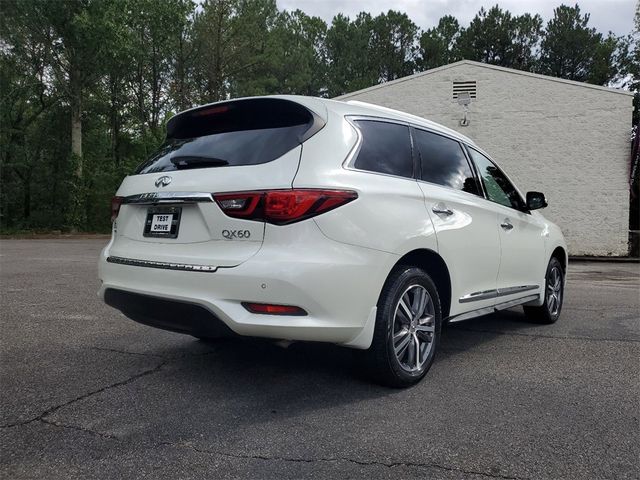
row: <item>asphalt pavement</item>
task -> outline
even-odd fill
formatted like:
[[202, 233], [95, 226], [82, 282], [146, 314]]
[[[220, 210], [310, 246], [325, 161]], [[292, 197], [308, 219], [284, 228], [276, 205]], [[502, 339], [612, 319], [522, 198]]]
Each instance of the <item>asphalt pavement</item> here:
[[353, 351], [323, 344], [294, 344], [286, 349], [265, 341], [227, 340], [210, 343], [136, 324], [103, 304], [98, 298], [97, 257], [105, 239], [0, 240], [0, 477], [4, 479], [141, 478], [163, 479], [288, 478], [549, 479], [623, 479], [640, 477], [640, 265], [621, 263], [572, 263], [564, 309], [558, 324], [545, 326], [528, 324], [519, 308], [447, 327], [436, 362], [423, 382], [407, 390], [388, 389], [370, 383], [362, 374]]

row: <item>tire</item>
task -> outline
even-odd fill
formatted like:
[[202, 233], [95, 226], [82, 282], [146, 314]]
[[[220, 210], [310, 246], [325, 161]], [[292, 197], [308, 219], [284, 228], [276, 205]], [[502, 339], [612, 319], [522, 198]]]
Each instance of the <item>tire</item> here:
[[424, 377], [433, 363], [440, 337], [442, 320], [441, 305], [437, 289], [433, 281], [424, 270], [404, 265], [392, 271], [383, 288], [378, 303], [376, 323], [371, 347], [365, 353], [370, 376], [375, 382], [388, 386], [399, 388], [407, 387], [417, 383]]
[[545, 279], [545, 297], [543, 305], [539, 306], [524, 306], [524, 311], [528, 320], [535, 323], [546, 324], [552, 324], [557, 321], [561, 313], [564, 297], [564, 272], [561, 263], [556, 257], [552, 257], [548, 264]]

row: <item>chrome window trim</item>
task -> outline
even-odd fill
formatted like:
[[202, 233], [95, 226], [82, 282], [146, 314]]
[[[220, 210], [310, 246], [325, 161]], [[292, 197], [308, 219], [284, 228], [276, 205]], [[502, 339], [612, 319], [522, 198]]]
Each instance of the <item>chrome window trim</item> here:
[[505, 288], [488, 290], [470, 293], [459, 298], [459, 303], [465, 303], [483, 300], [505, 296], [515, 294], [532, 290], [539, 289], [540, 285], [525, 285], [521, 286], [507, 287]]
[[419, 179], [416, 179], [416, 182], [427, 185], [446, 189], [455, 192], [461, 193], [469, 196], [474, 199], [482, 199], [486, 200], [483, 196], [475, 194], [443, 185], [438, 184], [431, 182]]
[[351, 126], [355, 131], [357, 136], [356, 144], [352, 148], [342, 165], [344, 169], [352, 171], [406, 180], [416, 181], [416, 163], [413, 151], [413, 142], [411, 136], [410, 130], [408, 132], [412, 157], [413, 171], [411, 177], [397, 175], [356, 168], [354, 162], [361, 148], [363, 141], [363, 137], [361, 132], [354, 122], [359, 121], [375, 121], [400, 125], [404, 126], [410, 129], [410, 126], [407, 122], [393, 119], [389, 119], [382, 117], [362, 115], [347, 115], [344, 118]]
[[[435, 134], [442, 136], [458, 143], [461, 147], [478, 182], [484, 195], [484, 187], [478, 173], [475, 165], [469, 156], [466, 150], [467, 143], [455, 137], [443, 132], [411, 122], [391, 118], [368, 115], [345, 115], [344, 118], [356, 132], [357, 140], [342, 164], [343, 169], [351, 171], [413, 181], [435, 186], [457, 192], [461, 192], [476, 199], [479, 198], [487, 200], [485, 197], [460, 190], [450, 187], [423, 180], [418, 176], [420, 172], [415, 171], [420, 165], [419, 159], [415, 152], [413, 136], [411, 133], [411, 128], [417, 128]], [[377, 121], [402, 125], [408, 127], [411, 140], [411, 147], [414, 164], [414, 169], [413, 177], [407, 177], [361, 169], [356, 168], [353, 164], [360, 150], [363, 140], [362, 134], [354, 122], [359, 120], [368, 121]]]
[[210, 202], [214, 201], [211, 193], [207, 192], [150, 192], [127, 196], [123, 198], [122, 204], [136, 204], [147, 205], [167, 203], [187, 203]]
[[105, 260], [109, 263], [131, 266], [164, 269], [171, 270], [190, 271], [208, 273], [216, 272], [218, 267], [214, 266], [206, 265], [189, 264], [143, 260], [133, 259], [116, 256], [110, 256]]

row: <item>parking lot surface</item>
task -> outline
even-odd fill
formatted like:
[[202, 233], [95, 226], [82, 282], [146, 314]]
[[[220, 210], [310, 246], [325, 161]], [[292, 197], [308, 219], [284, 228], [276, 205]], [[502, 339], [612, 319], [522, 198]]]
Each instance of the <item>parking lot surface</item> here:
[[414, 478], [447, 479], [638, 478], [640, 469], [640, 287], [638, 263], [572, 263], [564, 309], [558, 324], [545, 326], [527, 324], [520, 308], [447, 327], [436, 362], [423, 382], [411, 389], [392, 390], [369, 383], [361, 374], [354, 351], [318, 344], [294, 344], [285, 350], [269, 342], [228, 340], [211, 343], [138, 325], [101, 303], [97, 296], [97, 255], [107, 240], [0, 240], [0, 271], [1, 279], [0, 474], [1, 478], [170, 478]]

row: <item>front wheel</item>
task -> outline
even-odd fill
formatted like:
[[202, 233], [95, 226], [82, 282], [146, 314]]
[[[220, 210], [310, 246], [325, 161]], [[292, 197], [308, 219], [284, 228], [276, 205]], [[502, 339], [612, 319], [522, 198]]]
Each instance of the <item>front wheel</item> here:
[[524, 306], [524, 311], [528, 319], [536, 323], [550, 324], [554, 323], [558, 320], [563, 305], [564, 297], [564, 272], [561, 263], [557, 258], [552, 257], [548, 265], [545, 280], [545, 297], [543, 305], [539, 306]]
[[379, 300], [374, 335], [371, 347], [367, 352], [369, 367], [375, 381], [393, 387], [406, 387], [416, 383], [423, 378], [433, 363], [441, 331], [441, 323], [442, 317], [440, 301], [436, 286], [427, 273], [421, 269], [407, 266], [394, 270], [386, 281]]

